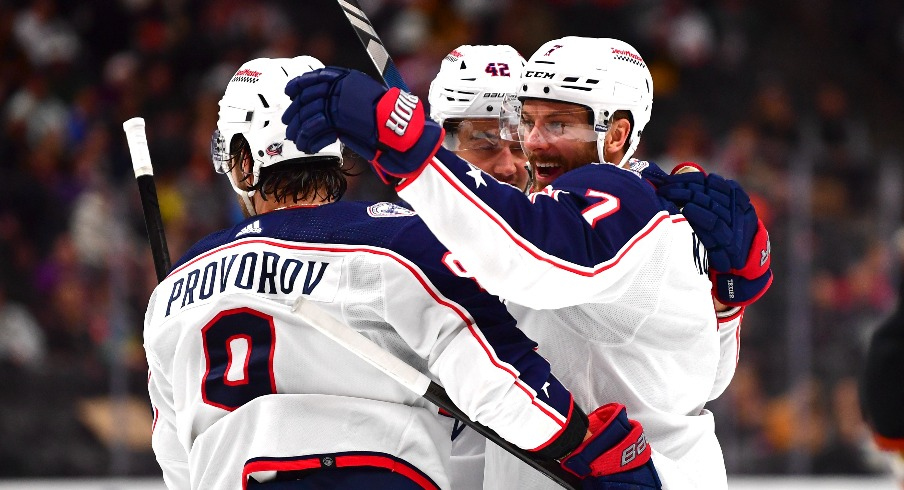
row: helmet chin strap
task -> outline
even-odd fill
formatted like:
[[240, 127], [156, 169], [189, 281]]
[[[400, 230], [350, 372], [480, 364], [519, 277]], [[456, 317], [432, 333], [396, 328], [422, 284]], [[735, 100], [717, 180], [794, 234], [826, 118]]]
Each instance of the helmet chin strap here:
[[238, 194], [241, 196], [243, 204], [246, 210], [250, 216], [254, 216], [258, 214], [254, 208], [251, 197], [255, 191], [247, 192], [243, 191]]
[[256, 191], [255, 190], [247, 191], [241, 188], [235, 181], [232, 172], [226, 173], [229, 181], [234, 190], [240, 197], [244, 207], [249, 216], [254, 216], [258, 214], [255, 209], [251, 198], [252, 198]]
[[636, 150], [639, 144], [639, 136], [632, 137], [632, 142], [621, 159], [617, 164], [607, 161], [605, 157], [605, 133], [601, 133], [597, 139], [597, 149], [600, 163], [605, 163], [615, 165], [620, 167], [632, 157]]

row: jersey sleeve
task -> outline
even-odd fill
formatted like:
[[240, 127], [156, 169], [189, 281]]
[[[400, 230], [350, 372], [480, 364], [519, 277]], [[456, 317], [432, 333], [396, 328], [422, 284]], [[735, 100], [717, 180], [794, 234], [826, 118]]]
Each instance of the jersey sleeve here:
[[400, 183], [397, 190], [400, 196], [412, 205], [434, 233], [456, 256], [463, 266], [491, 292], [512, 301], [538, 308], [557, 308], [590, 302], [604, 302], [620, 296], [641, 263], [656, 244], [658, 238], [672, 222], [650, 185], [633, 173], [608, 165], [587, 165], [569, 172], [556, 181], [556, 187], [526, 196], [514, 187], [496, 181], [447, 150], [440, 150], [432, 161], [416, 176]]
[[[549, 362], [536, 352], [537, 344], [524, 334], [499, 298], [488, 293], [473, 279], [458, 275], [447, 251], [418, 219], [393, 246], [412, 266], [410, 270], [391, 268], [386, 270], [386, 320], [395, 327], [406, 342], [428, 361], [428, 368], [444, 387], [455, 404], [473, 419], [491, 428], [508, 441], [539, 456], [557, 458], [575, 448], [584, 437], [587, 425], [586, 418], [570, 393], [551, 372]], [[411, 288], [412, 276], [420, 284]]]
[[736, 307], [726, 311], [724, 314], [717, 313], [717, 323], [719, 331], [720, 351], [720, 356], [712, 391], [708, 400], [713, 400], [719, 397], [728, 387], [735, 373], [740, 354], [740, 345], [741, 325], [744, 313], [744, 307]]
[[169, 383], [165, 380], [156, 360], [152, 355], [148, 355], [149, 370], [148, 379], [148, 389], [153, 412], [152, 433], [152, 448], [163, 473], [164, 481], [168, 489], [181, 489], [190, 488], [190, 480], [188, 464], [188, 456], [185, 450], [178, 441], [176, 427], [176, 417], [174, 408], [169, 400], [172, 400], [172, 389]]

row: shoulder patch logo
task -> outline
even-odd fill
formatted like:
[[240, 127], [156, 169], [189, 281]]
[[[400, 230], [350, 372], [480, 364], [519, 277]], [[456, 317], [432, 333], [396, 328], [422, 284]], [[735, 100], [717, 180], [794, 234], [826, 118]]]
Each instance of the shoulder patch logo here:
[[235, 236], [236, 238], [243, 235], [250, 234], [259, 234], [262, 232], [262, 228], [260, 226], [259, 220], [255, 220], [255, 221], [241, 229]]
[[640, 160], [633, 158], [629, 160], [629, 167], [628, 169], [639, 177], [642, 177], [642, 173], [649, 165], [649, 161]]
[[388, 202], [381, 202], [372, 205], [367, 208], [368, 215], [375, 218], [399, 217], [416, 216], [415, 212], [407, 208]]

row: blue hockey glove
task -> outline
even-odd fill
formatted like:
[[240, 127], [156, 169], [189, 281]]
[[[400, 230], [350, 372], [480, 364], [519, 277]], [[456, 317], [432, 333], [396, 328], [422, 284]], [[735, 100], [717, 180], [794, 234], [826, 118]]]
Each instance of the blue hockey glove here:
[[722, 303], [731, 306], [747, 306], [764, 294], [772, 282], [771, 261], [771, 250], [768, 233], [745, 192], [735, 181], [727, 180], [716, 174], [706, 174], [697, 164], [684, 163], [676, 166], [671, 175], [665, 175], [663, 171], [653, 164], [641, 174], [656, 186], [658, 195], [679, 207], [707, 251], [714, 297]]
[[443, 138], [443, 128], [426, 118], [422, 102], [415, 96], [396, 88], [388, 89], [364, 73], [337, 67], [329, 67], [309, 72], [292, 80], [286, 85], [285, 93], [293, 100], [282, 116], [282, 122], [287, 125], [286, 138], [294, 142], [298, 149], [307, 153], [315, 153], [337, 138], [348, 147], [371, 162], [380, 178], [388, 184], [387, 175], [403, 178], [412, 176], [421, 170], [438, 149]]
[[761, 276], [751, 279], [731, 273], [719, 273], [710, 269], [710, 280], [713, 286], [712, 294], [719, 302], [728, 306], [747, 306], [759, 299], [771, 285], [773, 278], [772, 269], [768, 269]]
[[624, 405], [611, 403], [599, 408], [589, 415], [589, 429], [592, 435], [560, 463], [566, 471], [582, 478], [582, 490], [624, 490], [661, 489], [661, 483], [651, 458], [652, 451], [639, 422], [628, 419]]

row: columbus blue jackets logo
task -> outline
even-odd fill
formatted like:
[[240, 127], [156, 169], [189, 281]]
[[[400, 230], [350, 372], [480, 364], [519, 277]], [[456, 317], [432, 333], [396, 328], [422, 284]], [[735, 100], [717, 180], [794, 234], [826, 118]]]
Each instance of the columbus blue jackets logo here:
[[375, 218], [386, 217], [399, 217], [416, 216], [415, 212], [411, 210], [395, 204], [387, 202], [381, 202], [372, 205], [367, 208], [368, 215]]
[[283, 145], [280, 141], [276, 143], [271, 143], [266, 149], [266, 154], [272, 157], [273, 156], [282, 155]]

